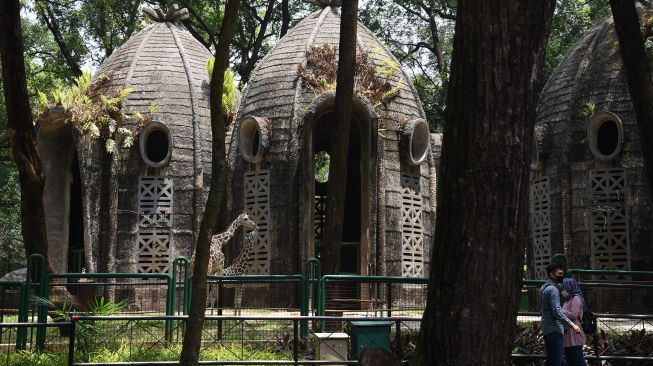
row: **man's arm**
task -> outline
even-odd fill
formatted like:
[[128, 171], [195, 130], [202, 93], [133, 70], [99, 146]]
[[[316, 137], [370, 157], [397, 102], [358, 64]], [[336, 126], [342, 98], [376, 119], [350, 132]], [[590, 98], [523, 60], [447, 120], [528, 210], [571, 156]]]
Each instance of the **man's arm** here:
[[551, 286], [546, 289], [549, 293], [549, 301], [552, 314], [554, 318], [563, 322], [563, 326], [566, 328], [572, 327], [574, 325], [572, 321], [564, 314], [560, 306], [560, 302], [559, 291], [555, 286]]

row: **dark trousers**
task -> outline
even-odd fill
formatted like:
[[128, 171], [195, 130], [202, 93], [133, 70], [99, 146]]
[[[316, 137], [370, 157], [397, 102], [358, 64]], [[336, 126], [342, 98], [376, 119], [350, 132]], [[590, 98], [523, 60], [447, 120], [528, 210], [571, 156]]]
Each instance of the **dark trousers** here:
[[561, 333], [553, 332], [548, 334], [544, 335], [545, 344], [546, 348], [546, 366], [563, 366], [563, 336]]
[[588, 366], [583, 355], [582, 346], [573, 346], [571, 347], [566, 347], [564, 348], [567, 366]]

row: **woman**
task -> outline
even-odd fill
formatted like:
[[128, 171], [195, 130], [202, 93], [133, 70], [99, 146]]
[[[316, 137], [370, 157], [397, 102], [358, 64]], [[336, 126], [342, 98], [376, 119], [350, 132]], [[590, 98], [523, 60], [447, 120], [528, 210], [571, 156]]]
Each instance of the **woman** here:
[[584, 299], [579, 284], [572, 278], [565, 278], [563, 281], [563, 286], [566, 293], [566, 300], [562, 308], [563, 312], [574, 324], [578, 325], [581, 329], [580, 333], [570, 331], [566, 331], [563, 337], [563, 341], [566, 361], [568, 366], [588, 366], [583, 356], [582, 346], [586, 344], [587, 340], [585, 333], [582, 331], [582, 320], [584, 304]]

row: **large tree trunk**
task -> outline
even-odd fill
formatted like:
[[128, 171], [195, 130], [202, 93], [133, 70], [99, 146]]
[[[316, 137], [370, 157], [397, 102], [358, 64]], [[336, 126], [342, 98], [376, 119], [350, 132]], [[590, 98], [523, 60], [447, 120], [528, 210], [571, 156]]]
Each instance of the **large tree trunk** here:
[[28, 256], [35, 253], [42, 254], [46, 259], [46, 271], [51, 272], [48, 254], [48, 248], [43, 201], [45, 178], [45, 172], [37, 148], [36, 136], [33, 123], [27, 88], [25, 67], [23, 58], [24, 50], [22, 39], [20, 16], [20, 5], [19, 0], [1, 0], [0, 5], [0, 51], [2, 63], [2, 73], [8, 123], [8, 129], [14, 162], [18, 168], [21, 192], [21, 228], [26, 252]]
[[354, 82], [356, 58], [356, 43], [358, 0], [343, 1], [340, 30], [339, 55], [335, 104], [336, 125], [331, 139], [332, 153], [330, 161], [327, 201], [322, 253], [323, 273], [328, 274], [338, 274], [340, 265], [340, 251], [343, 227], [344, 205], [346, 190], [348, 159], [349, 138], [354, 92]]
[[222, 110], [224, 75], [228, 65], [229, 55], [229, 49], [238, 15], [241, 0], [228, 0], [226, 5], [219, 39], [216, 49], [214, 69], [211, 77], [210, 94], [210, 104], [212, 139], [212, 177], [209, 194], [200, 228], [194, 256], [196, 258], [193, 270], [191, 304], [180, 359], [180, 365], [194, 365], [198, 364], [207, 297], [207, 276], [211, 237], [215, 231], [223, 201], [226, 195], [226, 180], [227, 168], [225, 152], [225, 132], [224, 117], [227, 111]]
[[426, 309], [422, 322], [414, 365], [508, 365], [516, 323], [517, 304], [521, 286], [524, 245], [528, 237], [529, 158], [532, 141], [539, 78], [541, 73], [545, 46], [556, 0], [459, 0], [445, 123], [437, 213], [437, 220]]
[[282, 11], [282, 22], [280, 32], [280, 37], [283, 37], [287, 32], [288, 31], [291, 19], [289, 8], [289, 0], [282, 0], [282, 5], [281, 3]]
[[648, 65], [641, 33], [638, 14], [633, 0], [610, 0], [616, 32], [619, 40], [621, 53], [627, 77], [632, 102], [635, 110], [640, 131], [640, 137], [644, 166], [648, 182], [649, 198], [653, 200], [653, 144], [650, 143], [653, 139], [653, 82]]

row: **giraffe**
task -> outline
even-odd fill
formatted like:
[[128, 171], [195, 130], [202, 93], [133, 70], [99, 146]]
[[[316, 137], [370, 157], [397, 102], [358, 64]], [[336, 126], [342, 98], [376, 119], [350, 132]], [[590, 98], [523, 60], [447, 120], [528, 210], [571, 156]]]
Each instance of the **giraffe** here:
[[[224, 268], [223, 276], [241, 276], [246, 274], [246, 265], [249, 258], [253, 252], [253, 250], [258, 228], [256, 224], [254, 229], [245, 235], [245, 246], [232, 264], [232, 265], [225, 269]], [[242, 283], [239, 285], [235, 285], [234, 301], [235, 315], [241, 315], [241, 305], [244, 286]], [[224, 286], [228, 288], [232, 286]]]
[[[210, 248], [208, 268], [207, 273], [214, 275], [223, 275], [225, 258], [222, 249], [225, 243], [226, 243], [232, 238], [236, 230], [244, 224], [246, 229], [256, 229], [257, 225], [252, 221], [246, 213], [243, 213], [238, 216], [228, 227], [224, 232], [212, 236]], [[191, 271], [194, 271], [195, 259], [195, 254], [191, 257], [190, 266]]]

